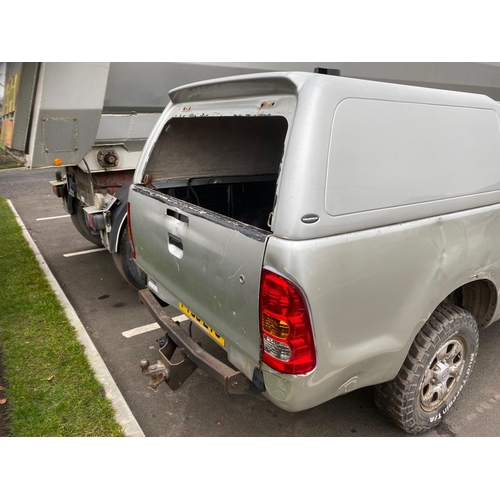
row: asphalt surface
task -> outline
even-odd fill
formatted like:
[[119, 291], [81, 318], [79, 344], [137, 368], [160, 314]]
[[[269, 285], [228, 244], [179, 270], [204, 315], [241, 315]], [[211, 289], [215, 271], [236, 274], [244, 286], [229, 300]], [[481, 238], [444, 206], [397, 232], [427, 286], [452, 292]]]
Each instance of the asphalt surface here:
[[[220, 385], [199, 369], [190, 378], [177, 392], [172, 391], [163, 383], [156, 392], [148, 387], [149, 379], [140, 374], [139, 361], [144, 357], [156, 362], [157, 339], [162, 335], [160, 329], [127, 338], [122, 333], [155, 322], [146, 308], [138, 302], [137, 292], [124, 281], [116, 269], [110, 253], [103, 251], [67, 257], [63, 255], [97, 248], [79, 234], [68, 217], [37, 221], [41, 218], [65, 216], [61, 201], [53, 195], [49, 183], [54, 177], [55, 169], [37, 170], [16, 169], [0, 171], [0, 196], [11, 200], [51, 270], [72, 304], [146, 436], [375, 436], [407, 436], [378, 413], [373, 401], [373, 390], [369, 388], [359, 390], [307, 411], [291, 414], [278, 408], [261, 396], [226, 396]], [[480, 333], [480, 350], [473, 373], [459, 400], [451, 409], [443, 423], [424, 436], [500, 436], [500, 321]], [[217, 352], [217, 345], [198, 331], [195, 335], [213, 352]]]

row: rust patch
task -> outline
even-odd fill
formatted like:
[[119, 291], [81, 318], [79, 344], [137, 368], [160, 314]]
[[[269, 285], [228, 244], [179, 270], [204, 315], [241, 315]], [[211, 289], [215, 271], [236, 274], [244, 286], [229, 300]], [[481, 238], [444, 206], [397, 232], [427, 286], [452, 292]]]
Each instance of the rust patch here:
[[274, 107], [276, 103], [273, 101], [269, 102], [262, 102], [260, 106], [260, 109], [266, 109]]
[[143, 185], [150, 186], [152, 185], [153, 179], [152, 175], [148, 174], [146, 174], [143, 176], [142, 183]]
[[111, 195], [114, 195], [118, 189], [122, 186], [131, 182], [133, 178], [133, 173], [128, 171], [123, 171], [119, 172], [105, 172], [91, 173], [94, 181], [98, 186], [94, 186], [94, 192], [99, 192], [103, 194], [108, 193]]
[[269, 109], [274, 107], [276, 103], [275, 101], [265, 101], [261, 103], [259, 107], [256, 115], [259, 116], [264, 116], [261, 112], [262, 110]]

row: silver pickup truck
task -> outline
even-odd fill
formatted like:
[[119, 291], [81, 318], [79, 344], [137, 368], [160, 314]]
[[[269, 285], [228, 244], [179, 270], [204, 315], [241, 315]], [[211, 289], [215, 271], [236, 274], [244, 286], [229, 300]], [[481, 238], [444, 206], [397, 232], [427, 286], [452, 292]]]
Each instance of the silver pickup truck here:
[[[478, 348], [478, 330], [499, 319], [498, 294], [500, 283], [500, 106], [486, 96], [305, 73], [271, 73], [206, 81], [171, 90], [170, 102], [147, 141], [129, 195], [129, 229], [137, 265], [146, 273], [148, 286], [139, 295], [166, 332], [157, 363], [140, 362], [154, 386], [165, 380], [175, 391], [198, 366], [222, 382], [229, 393], [259, 392], [287, 411], [302, 411], [359, 388], [374, 385], [376, 405], [403, 430], [416, 435], [440, 423], [460, 395], [474, 365]], [[226, 352], [227, 364], [206, 351], [165, 314], [164, 304], [173, 305], [196, 323]], [[172, 356], [180, 351], [180, 362]]]

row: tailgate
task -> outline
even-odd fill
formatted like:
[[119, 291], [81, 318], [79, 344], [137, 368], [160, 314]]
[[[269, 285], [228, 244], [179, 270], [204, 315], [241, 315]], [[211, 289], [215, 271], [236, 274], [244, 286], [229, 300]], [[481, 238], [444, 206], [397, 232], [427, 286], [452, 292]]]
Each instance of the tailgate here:
[[260, 278], [266, 242], [270, 233], [161, 193], [145, 186], [135, 185], [131, 189], [129, 198], [134, 241], [137, 251], [137, 263], [151, 278], [174, 296], [180, 302], [173, 305], [186, 312], [182, 305], [224, 339], [226, 350], [229, 345], [236, 347], [254, 362], [259, 363], [260, 339], [258, 315]]

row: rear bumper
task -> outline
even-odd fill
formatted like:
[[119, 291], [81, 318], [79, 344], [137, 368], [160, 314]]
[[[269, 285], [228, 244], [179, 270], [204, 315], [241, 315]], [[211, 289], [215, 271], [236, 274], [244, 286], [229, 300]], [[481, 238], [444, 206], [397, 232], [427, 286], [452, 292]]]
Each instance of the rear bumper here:
[[[226, 393], [231, 394], [253, 394], [264, 391], [262, 374], [256, 369], [254, 373], [254, 380], [250, 381], [244, 374], [230, 367], [207, 352], [195, 341], [188, 335], [167, 315], [158, 301], [151, 291], [147, 289], [139, 290], [139, 301], [145, 305], [165, 333], [166, 341], [159, 351], [160, 360], [154, 365], [150, 365], [146, 360], [140, 361], [143, 374], [151, 377], [151, 387], [155, 388], [164, 380], [172, 390], [177, 390], [198, 367], [222, 384]], [[172, 362], [173, 354], [178, 348], [183, 356], [180, 362]]]

